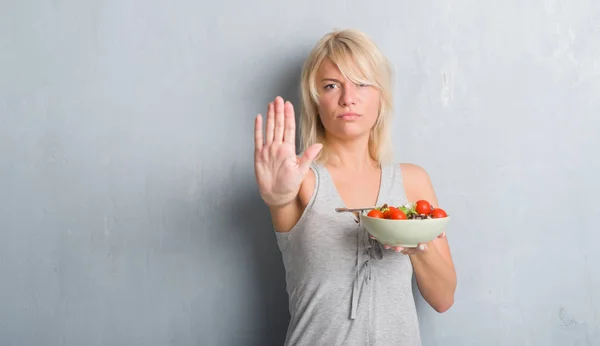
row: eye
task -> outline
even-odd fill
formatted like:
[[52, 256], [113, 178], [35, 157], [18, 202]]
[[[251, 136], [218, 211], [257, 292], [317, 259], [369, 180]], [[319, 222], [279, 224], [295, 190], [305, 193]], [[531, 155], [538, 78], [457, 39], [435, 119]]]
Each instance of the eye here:
[[332, 88], [336, 87], [336, 84], [328, 84], [327, 86], [326, 84], [324, 88], [327, 90], [334, 89]]

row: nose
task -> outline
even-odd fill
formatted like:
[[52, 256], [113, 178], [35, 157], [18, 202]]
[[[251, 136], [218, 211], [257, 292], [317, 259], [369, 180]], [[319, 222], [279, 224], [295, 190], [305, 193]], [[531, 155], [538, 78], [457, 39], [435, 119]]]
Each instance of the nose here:
[[342, 94], [340, 98], [340, 105], [344, 107], [346, 107], [357, 104], [356, 103], [356, 93], [355, 86], [350, 83], [350, 85], [345, 85], [342, 89]]

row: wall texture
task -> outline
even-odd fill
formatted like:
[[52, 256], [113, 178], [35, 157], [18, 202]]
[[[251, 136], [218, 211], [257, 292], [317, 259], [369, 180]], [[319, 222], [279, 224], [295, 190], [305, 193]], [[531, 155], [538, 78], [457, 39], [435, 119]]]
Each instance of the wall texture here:
[[357, 27], [373, 37], [389, 57], [396, 71], [395, 142], [398, 160], [416, 162], [429, 170], [441, 203], [455, 216], [448, 232], [459, 275], [456, 304], [448, 313], [437, 315], [418, 298], [425, 346], [514, 345], [559, 346], [600, 344], [600, 234], [597, 226], [600, 166], [598, 158], [600, 121], [600, 3], [594, 0], [482, 1], [338, 1], [216, 1], [85, 1], [3, 0], [0, 9], [0, 346], [162, 345], [282, 345], [288, 317], [283, 268], [266, 209], [257, 195], [252, 166], [252, 130], [255, 113], [264, 112], [268, 101], [279, 94], [297, 103], [299, 68], [309, 49], [323, 33], [335, 28]]

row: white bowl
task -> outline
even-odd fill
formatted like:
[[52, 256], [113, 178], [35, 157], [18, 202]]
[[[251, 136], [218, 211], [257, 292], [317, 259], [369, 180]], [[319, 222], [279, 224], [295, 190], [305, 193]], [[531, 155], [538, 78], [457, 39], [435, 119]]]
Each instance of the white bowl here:
[[426, 243], [434, 239], [444, 232], [444, 230], [450, 220], [449, 216], [443, 218], [423, 219], [406, 219], [402, 220], [388, 219], [370, 217], [363, 213], [360, 213], [360, 221], [364, 226], [367, 232], [375, 238], [382, 244], [391, 246], [412, 247], [417, 247], [419, 243]]

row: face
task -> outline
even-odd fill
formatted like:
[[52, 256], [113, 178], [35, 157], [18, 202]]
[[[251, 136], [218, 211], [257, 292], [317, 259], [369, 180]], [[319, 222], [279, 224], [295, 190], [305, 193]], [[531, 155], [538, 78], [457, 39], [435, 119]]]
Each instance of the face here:
[[357, 85], [345, 78], [336, 65], [326, 58], [317, 72], [315, 81], [319, 96], [317, 109], [322, 122], [328, 134], [341, 139], [349, 139], [369, 136], [371, 129], [377, 121], [379, 110], [379, 91], [375, 86], [367, 85]]

